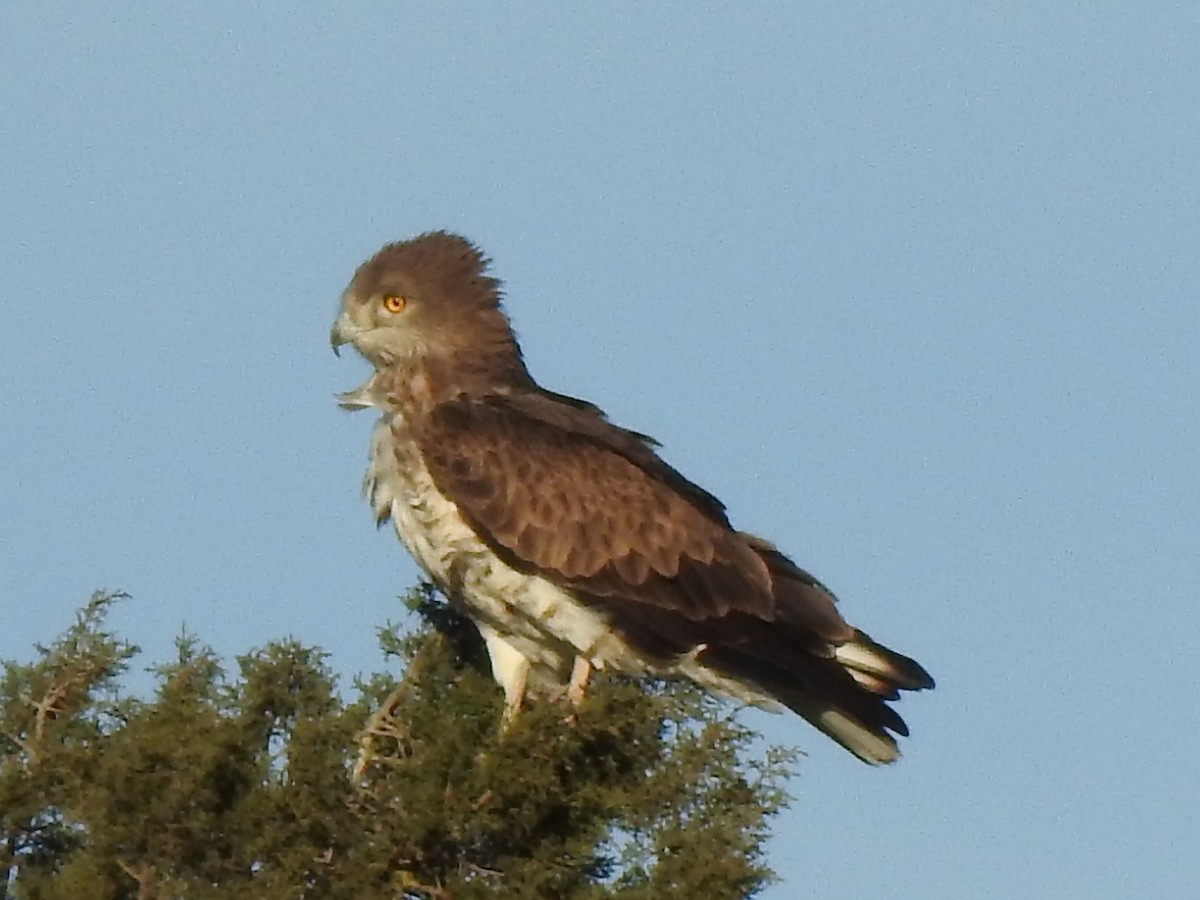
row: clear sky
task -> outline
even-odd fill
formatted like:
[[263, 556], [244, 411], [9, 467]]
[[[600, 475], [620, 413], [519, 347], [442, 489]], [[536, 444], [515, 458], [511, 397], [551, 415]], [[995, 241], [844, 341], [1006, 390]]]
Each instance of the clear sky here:
[[332, 395], [359, 382], [366, 365], [330, 354], [327, 337], [339, 294], [357, 264], [384, 243], [442, 227], [464, 232], [492, 255], [533, 372], [547, 386], [598, 402], [617, 422], [658, 436], [668, 460], [727, 501], [737, 525], [770, 537], [839, 592], [848, 619], [928, 665], [940, 688], [901, 704], [914, 732], [897, 767], [865, 768], [795, 718], [753, 716], [771, 739], [808, 749], [771, 856], [786, 881], [767, 896], [951, 898], [1184, 896], [1200, 883], [1196, 766], [1200, 552], [1200, 7], [1193, 3], [619, 4], [296, 4], [199, 4], [6, 3], [0, 15], [0, 610], [0, 656], [23, 657], [62, 630], [94, 587], [129, 590], [114, 624], [159, 661], [184, 623], [228, 657], [287, 634], [324, 646], [344, 676], [379, 666], [374, 635], [418, 573], [389, 532], [376, 533], [358, 492], [371, 416], [338, 411]]

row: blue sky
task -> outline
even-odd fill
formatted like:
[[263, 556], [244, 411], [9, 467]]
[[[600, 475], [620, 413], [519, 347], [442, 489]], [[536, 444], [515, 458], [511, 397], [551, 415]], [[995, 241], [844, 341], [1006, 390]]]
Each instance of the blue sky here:
[[770, 537], [839, 592], [847, 618], [929, 666], [940, 687], [901, 705], [914, 731], [902, 763], [883, 772], [861, 766], [796, 719], [753, 715], [771, 739], [807, 749], [771, 858], [786, 881], [766, 896], [942, 898], [1183, 896], [1200, 883], [1193, 746], [1197, 730], [1200, 455], [1200, 9], [1191, 4], [986, 4], [459, 4], [307, 4], [287, 12], [238, 4], [8, 4], [0, 16], [0, 299], [6, 347], [0, 361], [0, 656], [27, 658], [99, 586], [132, 592], [115, 624], [159, 661], [184, 623], [228, 657], [287, 634], [324, 646], [345, 676], [379, 665], [374, 635], [417, 572], [389, 532], [376, 533], [358, 493], [371, 418], [339, 412], [331, 396], [358, 383], [365, 365], [331, 355], [326, 339], [339, 293], [357, 264], [384, 243], [440, 226], [466, 233], [492, 256], [533, 372], [547, 386], [599, 402], [617, 422], [658, 436], [668, 460], [727, 501], [737, 525]]

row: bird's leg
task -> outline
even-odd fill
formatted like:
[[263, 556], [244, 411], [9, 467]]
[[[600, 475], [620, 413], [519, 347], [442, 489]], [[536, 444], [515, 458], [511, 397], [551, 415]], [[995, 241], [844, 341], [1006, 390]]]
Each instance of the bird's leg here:
[[504, 683], [505, 703], [501, 721], [501, 731], [502, 735], [509, 728], [521, 710], [526, 690], [530, 665], [527, 659], [522, 658], [521, 662], [509, 674], [508, 680]]
[[481, 623], [477, 626], [487, 646], [494, 678], [502, 686], [505, 696], [505, 702], [500, 729], [502, 735], [519, 714], [525, 696], [531, 664], [527, 658], [502, 635], [493, 628]]
[[591, 663], [585, 658], [577, 655], [574, 660], [571, 678], [566, 693], [568, 699], [574, 707], [578, 708], [582, 704], [592, 669]]

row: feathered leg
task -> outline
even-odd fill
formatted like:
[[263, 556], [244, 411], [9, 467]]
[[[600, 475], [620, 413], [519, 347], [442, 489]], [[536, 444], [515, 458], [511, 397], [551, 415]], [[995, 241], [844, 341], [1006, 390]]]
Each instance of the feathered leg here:
[[480, 624], [479, 629], [486, 643], [495, 680], [502, 686], [505, 696], [505, 704], [501, 724], [501, 732], [506, 730], [519, 713], [525, 697], [530, 667], [528, 659], [491, 627]]
[[578, 708], [583, 702], [593, 666], [588, 660], [581, 656], [576, 656], [573, 664], [572, 675], [566, 693], [568, 699], [574, 707]]

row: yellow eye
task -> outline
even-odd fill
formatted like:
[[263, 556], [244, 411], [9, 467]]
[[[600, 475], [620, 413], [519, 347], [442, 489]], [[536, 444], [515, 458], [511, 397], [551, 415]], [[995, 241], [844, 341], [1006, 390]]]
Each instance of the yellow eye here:
[[404, 296], [395, 294], [387, 294], [382, 297], [382, 305], [385, 310], [391, 313], [400, 313], [405, 307], [408, 301]]

